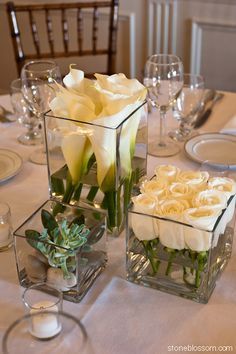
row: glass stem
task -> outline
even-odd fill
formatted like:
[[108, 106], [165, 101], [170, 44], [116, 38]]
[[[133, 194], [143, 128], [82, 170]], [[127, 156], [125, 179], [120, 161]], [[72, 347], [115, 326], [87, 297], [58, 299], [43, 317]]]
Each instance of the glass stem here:
[[165, 126], [166, 116], [166, 112], [162, 110], [160, 110], [160, 125], [159, 144], [157, 144], [161, 147], [165, 147], [166, 146], [165, 139]]

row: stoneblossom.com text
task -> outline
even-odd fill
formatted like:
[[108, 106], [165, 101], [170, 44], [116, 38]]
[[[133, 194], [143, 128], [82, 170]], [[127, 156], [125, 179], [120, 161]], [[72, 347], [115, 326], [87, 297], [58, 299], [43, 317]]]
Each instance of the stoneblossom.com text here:
[[169, 345], [167, 349], [168, 349], [168, 352], [181, 352], [179, 353], [186, 352], [213, 352], [217, 353], [226, 352], [234, 352], [234, 346], [230, 345], [222, 345], [218, 346], [210, 345]]

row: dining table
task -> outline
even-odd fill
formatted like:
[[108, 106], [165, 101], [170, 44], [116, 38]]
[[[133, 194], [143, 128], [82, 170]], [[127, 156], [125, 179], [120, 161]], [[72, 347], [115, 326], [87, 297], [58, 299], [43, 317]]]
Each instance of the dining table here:
[[[198, 303], [190, 300], [132, 283], [126, 280], [126, 236], [124, 230], [119, 237], [108, 236], [107, 242], [108, 258], [107, 267], [97, 279], [79, 304], [63, 300], [63, 310], [79, 319], [86, 329], [91, 345], [92, 354], [163, 354], [171, 352], [183, 353], [188, 352], [236, 352], [236, 242], [234, 242], [232, 255], [224, 272], [218, 280], [212, 295], [207, 304]], [[23, 163], [21, 170], [13, 177], [0, 183], [0, 200], [9, 204], [11, 211], [13, 230], [17, 228], [38, 208], [49, 198], [47, 166], [30, 163], [29, 155], [38, 147], [20, 144], [16, 139], [26, 129], [18, 121], [6, 123], [0, 123], [0, 149], [7, 149], [15, 152], [22, 157]], [[14, 246], [6, 251], [0, 253], [0, 334], [1, 340], [8, 326], [24, 313], [21, 299], [24, 288], [20, 286], [17, 274]], [[224, 92], [224, 98], [215, 105], [211, 115], [207, 121], [199, 130], [199, 134], [209, 132], [220, 132], [236, 113], [236, 93]], [[152, 175], [155, 167], [160, 164], [176, 165], [182, 169], [200, 170], [200, 164], [192, 160], [186, 155], [183, 143], [180, 143], [180, 153], [174, 156], [160, 158], [148, 155], [147, 160], [148, 177]], [[11, 110], [10, 95], [1, 95], [0, 104]], [[147, 118], [151, 125], [157, 122], [157, 112], [152, 110]], [[167, 126], [173, 119], [170, 111], [167, 120]]]

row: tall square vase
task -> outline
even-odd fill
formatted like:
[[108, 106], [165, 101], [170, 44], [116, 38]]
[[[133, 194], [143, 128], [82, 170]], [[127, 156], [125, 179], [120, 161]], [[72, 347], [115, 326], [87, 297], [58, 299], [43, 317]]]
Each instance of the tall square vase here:
[[147, 138], [147, 112], [146, 101], [134, 106], [129, 110], [124, 110], [113, 116], [97, 119], [95, 123], [69, 119], [54, 116], [49, 112], [45, 117], [45, 123], [48, 169], [50, 196], [56, 203], [53, 211], [54, 215], [61, 211], [61, 202], [68, 205], [80, 205], [107, 212], [107, 223], [108, 229], [114, 236], [119, 235], [124, 226], [125, 212], [137, 185], [141, 177], [146, 174]]

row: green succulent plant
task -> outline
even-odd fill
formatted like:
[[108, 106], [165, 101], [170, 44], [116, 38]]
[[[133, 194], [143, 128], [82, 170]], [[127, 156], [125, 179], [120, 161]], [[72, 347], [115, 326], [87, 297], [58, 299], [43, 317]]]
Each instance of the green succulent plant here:
[[42, 223], [44, 227], [43, 231], [40, 233], [35, 230], [26, 230], [25, 233], [28, 243], [44, 255], [48, 260], [49, 265], [53, 267], [61, 268], [65, 278], [69, 277], [69, 272], [74, 271], [76, 267], [76, 253], [82, 247], [84, 252], [91, 250], [90, 249], [90, 245], [101, 238], [102, 234], [97, 232], [94, 238], [94, 234], [88, 241], [88, 237], [91, 231], [82, 223], [84, 219], [83, 217], [75, 218], [74, 222], [69, 224], [67, 220], [57, 222], [53, 215], [45, 209], [42, 209], [41, 216]]

